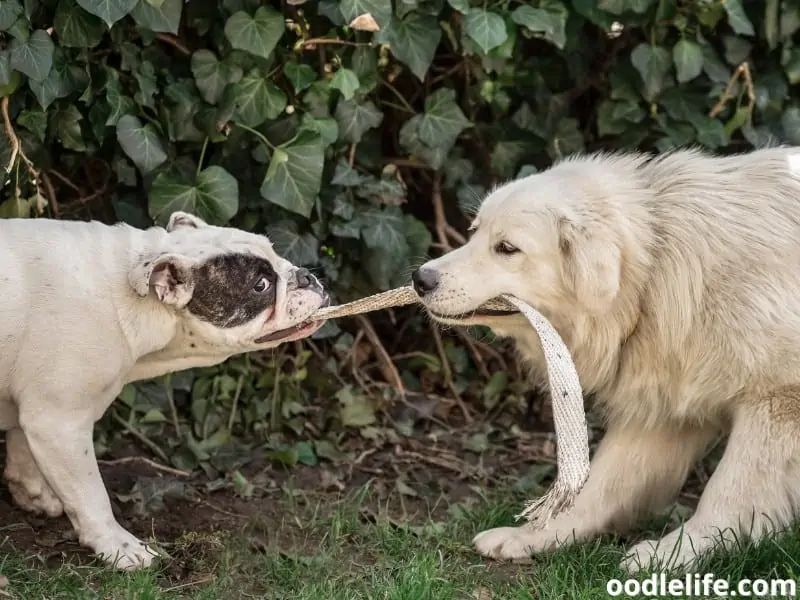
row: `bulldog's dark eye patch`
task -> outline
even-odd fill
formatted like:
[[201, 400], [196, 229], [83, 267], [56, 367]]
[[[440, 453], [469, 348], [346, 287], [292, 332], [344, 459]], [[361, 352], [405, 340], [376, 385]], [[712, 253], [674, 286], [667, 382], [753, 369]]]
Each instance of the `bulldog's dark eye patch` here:
[[242, 325], [256, 318], [274, 304], [277, 275], [269, 261], [263, 258], [247, 254], [234, 253], [215, 256], [194, 269], [194, 290], [192, 299], [186, 307], [190, 312], [199, 318], [221, 328], [228, 328]]

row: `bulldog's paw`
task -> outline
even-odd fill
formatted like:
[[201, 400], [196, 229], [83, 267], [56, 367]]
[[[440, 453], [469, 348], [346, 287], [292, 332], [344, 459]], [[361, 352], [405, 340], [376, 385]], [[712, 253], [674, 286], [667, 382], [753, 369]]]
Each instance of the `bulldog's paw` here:
[[542, 536], [542, 532], [522, 527], [501, 527], [481, 532], [473, 539], [473, 543], [480, 554], [495, 559], [518, 560], [528, 559], [533, 553], [547, 549], [550, 545]]
[[127, 571], [133, 571], [149, 567], [155, 558], [159, 557], [157, 553], [124, 529], [118, 525], [97, 538], [82, 540], [80, 542], [89, 547], [108, 564], [120, 570]]
[[61, 516], [64, 511], [62, 501], [57, 498], [52, 490], [47, 483], [42, 480], [33, 485], [29, 481], [17, 482], [8, 480], [7, 483], [9, 490], [16, 505], [25, 510], [37, 514], [44, 514], [53, 518]]

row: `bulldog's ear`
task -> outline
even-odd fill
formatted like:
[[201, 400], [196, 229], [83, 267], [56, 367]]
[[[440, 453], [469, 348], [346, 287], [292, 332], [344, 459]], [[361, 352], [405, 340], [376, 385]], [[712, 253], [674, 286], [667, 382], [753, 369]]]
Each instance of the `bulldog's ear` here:
[[180, 308], [184, 307], [191, 300], [194, 289], [194, 268], [197, 262], [187, 257], [176, 254], [162, 254], [142, 257], [129, 273], [129, 282], [134, 291], [140, 296], [147, 296], [152, 290], [161, 302]]
[[208, 224], [200, 218], [188, 213], [181, 211], [177, 211], [172, 213], [166, 227], [166, 231], [170, 232], [176, 229], [184, 227], [199, 228], [208, 226]]
[[601, 238], [567, 218], [561, 218], [559, 222], [559, 246], [562, 257], [565, 279], [578, 302], [589, 312], [595, 315], [600, 315], [607, 311], [619, 293], [621, 282], [621, 254], [618, 246], [612, 242]]

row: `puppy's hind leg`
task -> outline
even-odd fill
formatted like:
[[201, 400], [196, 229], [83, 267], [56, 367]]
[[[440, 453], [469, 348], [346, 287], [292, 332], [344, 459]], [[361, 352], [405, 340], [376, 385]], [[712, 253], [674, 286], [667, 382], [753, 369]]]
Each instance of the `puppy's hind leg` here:
[[89, 547], [109, 563], [122, 570], [134, 570], [150, 565], [156, 555], [117, 522], [113, 515], [109, 497], [104, 485], [94, 453], [92, 434], [94, 421], [93, 414], [87, 410], [110, 404], [111, 398], [106, 402], [87, 402], [85, 394], [75, 399], [64, 397], [64, 392], [36, 395], [30, 395], [31, 390], [26, 390], [27, 397], [19, 397], [19, 423], [26, 436], [30, 450], [50, 486], [63, 503], [65, 512], [77, 533], [81, 544]]
[[778, 389], [752, 400], [737, 409], [732, 430], [723, 457], [709, 481], [694, 514], [684, 525], [659, 540], [644, 541], [633, 547], [623, 562], [623, 568], [635, 572], [650, 565], [668, 569], [683, 570], [693, 567], [698, 559], [719, 547], [733, 548], [739, 539], [746, 538], [756, 541], [789, 525], [795, 517], [800, 499], [800, 385]]
[[37, 514], [43, 513], [51, 517], [59, 517], [63, 512], [63, 504], [54, 493], [44, 478], [30, 450], [24, 432], [19, 427], [6, 431], [6, 465], [3, 473], [15, 503], [22, 508]]
[[503, 527], [480, 532], [473, 541], [479, 553], [495, 558], [518, 559], [594, 536], [609, 530], [623, 530], [634, 524], [638, 518], [664, 507], [674, 498], [685, 481], [689, 470], [700, 454], [718, 432], [712, 428], [678, 427], [673, 428], [645, 429], [633, 425], [621, 426], [613, 424], [602, 440], [591, 464], [589, 477], [571, 509], [557, 516], [541, 530], [528, 527]]

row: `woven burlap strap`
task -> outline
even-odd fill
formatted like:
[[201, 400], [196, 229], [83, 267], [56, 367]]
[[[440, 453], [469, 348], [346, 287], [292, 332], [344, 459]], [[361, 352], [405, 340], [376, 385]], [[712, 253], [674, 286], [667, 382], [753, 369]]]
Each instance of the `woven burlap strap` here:
[[[557, 478], [546, 494], [528, 503], [517, 518], [525, 518], [529, 526], [535, 528], [543, 527], [552, 517], [569, 508], [588, 477], [589, 463], [588, 430], [585, 415], [581, 385], [568, 349], [554, 328], [541, 314], [526, 303], [511, 295], [503, 295], [484, 304], [482, 308], [523, 313], [538, 334], [547, 364], [549, 386], [553, 401], [553, 410], [557, 442]], [[402, 287], [337, 306], [322, 308], [314, 315], [313, 319], [324, 320], [353, 315], [394, 307], [419, 303], [419, 297], [411, 287]]]

